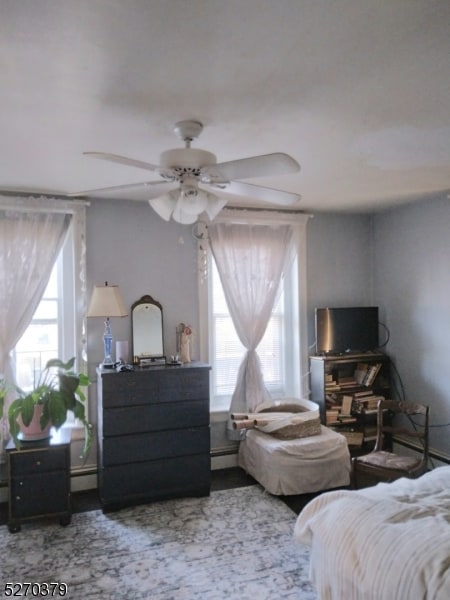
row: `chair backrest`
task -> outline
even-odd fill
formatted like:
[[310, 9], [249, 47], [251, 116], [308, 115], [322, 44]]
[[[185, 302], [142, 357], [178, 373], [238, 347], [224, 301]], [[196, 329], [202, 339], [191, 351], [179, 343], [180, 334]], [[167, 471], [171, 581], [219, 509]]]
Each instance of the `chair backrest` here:
[[429, 406], [416, 403], [408, 403], [389, 400], [380, 400], [378, 403], [377, 416], [377, 438], [375, 447], [375, 451], [383, 449], [387, 437], [399, 436], [410, 441], [415, 441], [420, 444], [424, 461], [428, 459], [429, 415]]

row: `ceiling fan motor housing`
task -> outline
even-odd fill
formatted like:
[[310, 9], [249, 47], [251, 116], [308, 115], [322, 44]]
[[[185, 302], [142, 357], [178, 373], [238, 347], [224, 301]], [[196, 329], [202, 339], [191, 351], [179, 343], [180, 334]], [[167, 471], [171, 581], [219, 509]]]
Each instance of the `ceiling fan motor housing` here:
[[204, 150], [191, 148], [179, 148], [165, 151], [161, 154], [160, 161], [161, 166], [176, 171], [195, 174], [198, 175], [202, 167], [216, 164], [217, 160], [215, 155], [212, 153]]

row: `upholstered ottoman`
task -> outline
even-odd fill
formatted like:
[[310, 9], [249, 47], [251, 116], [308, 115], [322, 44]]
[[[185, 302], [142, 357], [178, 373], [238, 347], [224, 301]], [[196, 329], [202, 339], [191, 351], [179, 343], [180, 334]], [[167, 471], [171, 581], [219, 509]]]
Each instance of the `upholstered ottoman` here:
[[247, 430], [245, 439], [241, 441], [238, 453], [238, 464], [253, 477], [270, 493], [276, 495], [289, 495], [310, 493], [349, 485], [351, 464], [347, 442], [344, 436], [326, 427], [321, 425], [321, 434], [286, 440], [277, 438], [256, 429]]

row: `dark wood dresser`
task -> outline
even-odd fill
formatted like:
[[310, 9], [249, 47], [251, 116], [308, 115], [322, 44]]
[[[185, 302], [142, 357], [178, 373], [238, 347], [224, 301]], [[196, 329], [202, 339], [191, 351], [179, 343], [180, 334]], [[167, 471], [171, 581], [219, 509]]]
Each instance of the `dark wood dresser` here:
[[208, 495], [210, 491], [210, 465], [209, 366], [201, 363], [190, 363], [182, 366], [154, 366], [138, 368], [131, 372], [111, 372], [98, 369], [98, 489], [102, 509], [112, 509], [127, 505], [174, 497]]

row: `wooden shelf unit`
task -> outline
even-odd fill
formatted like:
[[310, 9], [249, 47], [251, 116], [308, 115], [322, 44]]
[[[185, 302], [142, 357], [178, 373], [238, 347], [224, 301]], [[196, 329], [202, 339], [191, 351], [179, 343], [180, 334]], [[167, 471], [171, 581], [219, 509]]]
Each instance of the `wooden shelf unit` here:
[[[387, 398], [391, 398], [391, 365], [389, 357], [381, 353], [371, 352], [372, 353], [316, 356], [310, 356], [310, 372], [311, 400], [318, 404], [322, 423], [346, 435], [350, 446], [370, 445], [374, 443], [376, 434], [376, 411], [377, 397], [381, 396]], [[363, 365], [367, 366], [366, 374], [373, 367], [379, 367], [373, 381], [368, 380], [364, 381], [364, 372]]]

